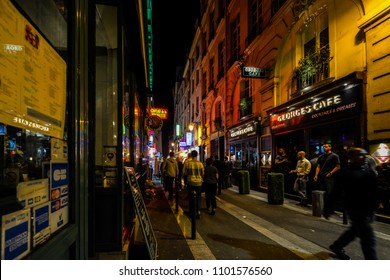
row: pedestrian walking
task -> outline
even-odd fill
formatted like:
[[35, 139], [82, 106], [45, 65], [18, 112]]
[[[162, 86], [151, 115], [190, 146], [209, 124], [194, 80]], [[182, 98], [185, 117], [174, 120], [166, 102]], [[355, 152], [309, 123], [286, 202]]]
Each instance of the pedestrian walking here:
[[[184, 164], [183, 169], [183, 175], [186, 179], [188, 193], [190, 213], [196, 213], [196, 218], [200, 220], [201, 196], [201, 192], [204, 173], [204, 167], [202, 163], [197, 160], [198, 152], [194, 149], [191, 153], [191, 158], [187, 159]], [[194, 191], [196, 198], [194, 203], [192, 196]]]
[[215, 215], [216, 207], [217, 207], [216, 202], [217, 187], [219, 174], [218, 175], [218, 170], [214, 165], [213, 167], [213, 162], [212, 158], [207, 158], [206, 161], [206, 165], [204, 175], [204, 185], [206, 200], [206, 207], [210, 215]]
[[291, 170], [290, 173], [296, 173], [297, 177], [294, 183], [294, 191], [298, 193], [301, 197], [301, 201], [296, 205], [300, 205], [307, 206], [308, 200], [306, 193], [307, 193], [306, 187], [309, 177], [308, 177], [311, 169], [311, 165], [310, 161], [305, 158], [305, 152], [300, 150], [297, 154], [298, 160], [295, 170]]
[[224, 186], [224, 164], [219, 158], [216, 154], [214, 157], [214, 161], [213, 165], [217, 168], [219, 176], [218, 181], [218, 195], [221, 195], [222, 189]]
[[230, 162], [227, 156], [225, 156], [224, 159], [224, 166], [223, 164], [224, 170], [224, 176], [223, 181], [224, 179], [224, 184], [225, 188], [228, 188], [232, 186], [231, 181], [231, 175], [233, 167], [231, 160]]
[[169, 158], [165, 160], [164, 169], [164, 176], [165, 188], [168, 193], [168, 199], [171, 200], [173, 199], [173, 185], [174, 181], [178, 176], [179, 173], [178, 166], [177, 162], [174, 157], [174, 152], [170, 152], [169, 154]]
[[181, 156], [177, 156], [176, 159], [178, 167], [178, 176], [176, 180], [176, 187], [180, 190], [182, 189], [182, 185], [183, 171], [183, 164], [182, 160], [183, 160]]
[[336, 193], [334, 189], [335, 183], [335, 178], [334, 176], [337, 171], [340, 170], [340, 161], [339, 157], [336, 153], [332, 152], [332, 147], [331, 143], [323, 143], [324, 153], [317, 159], [317, 165], [316, 172], [314, 178], [315, 183], [318, 181], [321, 189], [325, 191], [324, 196], [324, 207], [323, 214], [325, 218], [329, 218], [329, 217], [333, 212], [333, 201], [334, 203]]
[[376, 239], [372, 224], [375, 218], [375, 213], [379, 204], [379, 199], [376, 173], [371, 169], [365, 168], [366, 162], [366, 158], [368, 154], [364, 149], [358, 148], [353, 148], [348, 150], [347, 154], [348, 160], [348, 165], [340, 171], [339, 177], [344, 193], [344, 198], [345, 206], [350, 222], [350, 227], [329, 247], [332, 252], [334, 252], [339, 259], [346, 260], [351, 258], [345, 253], [344, 248], [357, 237], [360, 238], [360, 243], [365, 259], [369, 260], [373, 260], [377, 259], [376, 244]]

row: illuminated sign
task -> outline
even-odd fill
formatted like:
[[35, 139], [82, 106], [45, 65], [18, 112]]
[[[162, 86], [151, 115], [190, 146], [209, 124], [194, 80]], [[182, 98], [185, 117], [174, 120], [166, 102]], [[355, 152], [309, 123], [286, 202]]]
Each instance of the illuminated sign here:
[[243, 67], [242, 70], [242, 77], [255, 78], [267, 78], [267, 71], [265, 68], [249, 67]]
[[164, 120], [168, 119], [168, 109], [162, 108], [150, 108], [150, 114], [153, 116], [157, 116]]
[[300, 103], [294, 104], [284, 109], [270, 115], [271, 129], [274, 130], [289, 128], [312, 122], [326, 118], [333, 117], [343, 114], [355, 114], [360, 108], [359, 98], [360, 91], [360, 87], [356, 87], [343, 93], [320, 95], [314, 97], [308, 98]]
[[0, 122], [9, 125], [38, 132], [61, 139], [64, 135], [66, 103], [66, 63], [51, 45], [14, 6], [9, 0], [0, 0], [0, 6], [2, 10], [2, 15], [8, 15], [0, 17], [0, 55], [1, 59], [0, 68], [1, 75], [0, 80]]
[[192, 132], [187, 132], [186, 135], [186, 142], [187, 146], [191, 146], [192, 144]]
[[256, 126], [254, 122], [253, 122], [243, 125], [231, 130], [230, 135], [231, 138], [239, 137], [243, 136], [247, 137], [248, 136], [255, 135], [256, 133]]

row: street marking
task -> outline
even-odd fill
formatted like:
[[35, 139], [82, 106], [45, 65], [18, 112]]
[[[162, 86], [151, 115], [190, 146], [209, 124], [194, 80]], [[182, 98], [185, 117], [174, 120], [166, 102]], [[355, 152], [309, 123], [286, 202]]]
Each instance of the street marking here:
[[191, 223], [190, 219], [186, 216], [180, 206], [178, 208], [178, 213], [176, 213], [176, 207], [175, 202], [170, 203], [171, 209], [177, 221], [178, 225], [179, 225], [189, 247], [193, 255], [195, 260], [216, 260], [216, 258], [209, 248], [204, 240], [198, 232], [196, 232], [196, 238], [192, 239]]
[[296, 255], [306, 260], [319, 260], [330, 259], [329, 255], [326, 249], [299, 236], [261, 218], [245, 210], [227, 202], [221, 199], [220, 198], [219, 208], [227, 212], [242, 222], [253, 228], [253, 229], [287, 249]]

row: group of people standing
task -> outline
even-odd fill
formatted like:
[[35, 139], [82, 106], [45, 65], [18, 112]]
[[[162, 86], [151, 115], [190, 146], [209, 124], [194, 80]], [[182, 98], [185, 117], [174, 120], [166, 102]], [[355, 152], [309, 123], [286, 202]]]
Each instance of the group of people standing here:
[[[347, 260], [351, 258], [346, 254], [344, 248], [356, 238], [360, 238], [360, 242], [365, 259], [377, 259], [375, 234], [372, 226], [379, 203], [379, 198], [377, 180], [377, 173], [366, 151], [360, 148], [351, 148], [341, 157], [332, 151], [332, 143], [325, 143], [323, 146], [324, 153], [317, 158], [315, 162], [313, 182], [318, 183], [319, 187], [324, 193], [324, 204], [323, 215], [327, 220], [334, 212], [335, 201], [341, 196], [343, 197], [344, 207], [350, 222], [350, 227], [335, 241], [329, 247], [332, 252], [334, 252], [339, 259]], [[293, 173], [297, 174], [294, 184], [294, 191], [300, 195], [301, 199], [300, 205], [307, 205], [306, 185], [309, 180], [309, 175], [313, 167], [311, 162], [305, 158], [305, 152], [300, 150], [297, 154], [298, 160], [295, 169], [288, 171], [287, 168], [290, 162], [285, 150], [281, 148], [278, 155], [275, 160], [275, 164], [283, 174]]]
[[[214, 158], [207, 158], [205, 166], [197, 159], [198, 155], [197, 151], [193, 149], [183, 165], [181, 157], [174, 158], [175, 153], [170, 151], [169, 158], [165, 159], [161, 167], [165, 190], [168, 192], [168, 199], [173, 200], [173, 185], [176, 180], [176, 187], [180, 189], [182, 184], [182, 179], [187, 187], [189, 202], [190, 213], [196, 213], [196, 218], [200, 219], [201, 199], [201, 194], [204, 190], [206, 199], [206, 207], [210, 215], [215, 215], [216, 207], [216, 198], [217, 194], [220, 195], [223, 188], [227, 188], [231, 186], [231, 179], [232, 165], [226, 156], [223, 161], [220, 161], [216, 155]], [[195, 202], [191, 197], [195, 194]]]

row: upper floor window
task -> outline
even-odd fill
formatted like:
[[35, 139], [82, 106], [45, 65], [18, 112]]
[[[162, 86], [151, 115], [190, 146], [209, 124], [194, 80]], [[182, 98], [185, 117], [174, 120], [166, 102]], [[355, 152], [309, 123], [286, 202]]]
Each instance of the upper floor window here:
[[250, 0], [249, 12], [249, 16], [248, 18], [249, 22], [249, 26], [248, 43], [249, 43], [255, 39], [257, 35], [261, 34], [262, 28], [262, 21], [263, 23], [262, 16], [262, 0]]
[[223, 77], [225, 70], [225, 49], [224, 42], [220, 42], [218, 46], [218, 78], [219, 78]]
[[296, 83], [295, 88], [299, 90], [329, 77], [329, 62], [331, 58], [330, 56], [329, 39], [328, 20], [327, 13], [323, 13], [305, 25], [300, 34], [302, 44], [301, 57], [296, 68], [294, 78]]
[[240, 94], [239, 113], [239, 118], [241, 119], [252, 114], [252, 99], [250, 93], [250, 80], [248, 79], [243, 79], [240, 84]]
[[232, 21], [230, 26], [231, 32], [231, 59], [234, 61], [239, 59], [240, 53], [240, 17], [239, 13], [233, 21]]
[[286, 1], [287, 0], [272, 0], [271, 8], [272, 16], [274, 16], [283, 5]]
[[215, 35], [215, 27], [214, 12], [211, 12], [209, 16], [209, 44], [214, 37]]
[[211, 58], [209, 62], [209, 68], [210, 80], [209, 78], [210, 82], [209, 89], [210, 91], [214, 86], [214, 58]]

